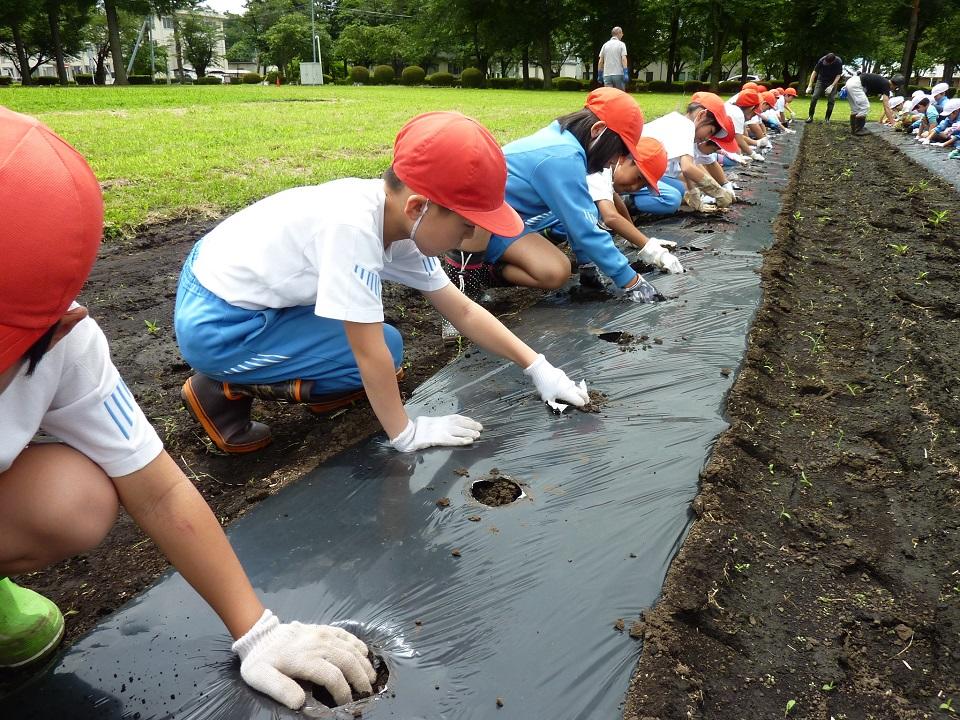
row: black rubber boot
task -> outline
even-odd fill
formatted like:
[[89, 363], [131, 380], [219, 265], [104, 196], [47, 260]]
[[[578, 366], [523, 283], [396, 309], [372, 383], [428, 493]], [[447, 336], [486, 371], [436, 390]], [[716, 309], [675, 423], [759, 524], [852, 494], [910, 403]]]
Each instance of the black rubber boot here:
[[228, 385], [200, 374], [195, 374], [184, 383], [181, 392], [181, 398], [185, 407], [201, 425], [217, 447], [227, 453], [237, 454], [254, 452], [268, 445], [272, 439], [269, 427], [250, 419], [253, 397], [228, 393]]
[[860, 136], [870, 134], [865, 129], [866, 121], [866, 117], [855, 117], [855, 124], [854, 135]]
[[851, 134], [856, 134], [858, 126], [857, 116], [851, 114], [849, 119], [850, 129]]

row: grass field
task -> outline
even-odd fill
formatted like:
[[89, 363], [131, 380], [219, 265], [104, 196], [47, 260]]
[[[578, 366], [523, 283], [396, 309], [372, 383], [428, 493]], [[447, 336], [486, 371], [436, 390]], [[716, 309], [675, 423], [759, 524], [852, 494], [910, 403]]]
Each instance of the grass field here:
[[[5, 88], [0, 91], [0, 104], [40, 118], [74, 145], [87, 157], [105, 188], [107, 237], [130, 234], [141, 224], [191, 214], [221, 215], [284, 188], [349, 176], [372, 177], [386, 169], [396, 131], [413, 115], [430, 110], [459, 110], [483, 122], [503, 144], [535, 131], [557, 116], [582, 107], [582, 93], [389, 87], [242, 86], [87, 88]], [[686, 96], [671, 94], [635, 95], [648, 120], [680, 108]], [[806, 102], [794, 101], [800, 113]]]

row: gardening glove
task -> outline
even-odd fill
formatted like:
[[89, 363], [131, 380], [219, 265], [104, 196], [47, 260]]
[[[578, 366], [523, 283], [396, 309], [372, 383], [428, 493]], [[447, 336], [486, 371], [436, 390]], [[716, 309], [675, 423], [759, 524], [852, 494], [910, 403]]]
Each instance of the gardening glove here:
[[351, 686], [359, 693], [371, 694], [376, 674], [367, 657], [367, 647], [361, 640], [344, 629], [327, 625], [304, 624], [297, 622], [282, 624], [270, 610], [266, 610], [253, 627], [231, 646], [241, 660], [241, 676], [247, 684], [293, 710], [299, 709], [305, 703], [305, 692], [293, 678], [307, 680], [326, 688], [339, 706], [352, 701]]
[[643, 247], [639, 250], [639, 257], [645, 264], [652, 265], [672, 273], [682, 273], [684, 270], [678, 259], [673, 255], [669, 251], [664, 245], [664, 241], [651, 237]]
[[768, 137], [761, 137], [757, 142], [757, 147], [762, 148], [772, 148], [772, 144]]
[[559, 402], [581, 407], [589, 401], [588, 395], [585, 384], [577, 385], [560, 369], [555, 367], [545, 359], [544, 355], [538, 354], [534, 362], [524, 369], [524, 373], [531, 377], [543, 401], [549, 404]]
[[654, 287], [641, 276], [637, 274], [635, 283], [624, 288], [627, 299], [632, 302], [641, 303], [653, 303], [656, 299], [657, 293]]
[[[715, 205], [719, 208], [729, 207], [733, 203], [735, 198], [732, 190], [727, 190], [719, 185], [711, 176], [705, 174], [697, 183], [697, 188], [704, 194], [708, 194], [714, 198]], [[705, 198], [702, 198], [703, 202], [707, 202]]]
[[716, 206], [710, 204], [705, 202], [703, 196], [698, 188], [692, 188], [685, 193], [682, 200], [692, 209], [699, 212], [712, 212], [716, 210]]
[[805, 94], [809, 95], [812, 94], [813, 90], [813, 88], [812, 86], [808, 86], [806, 89], [806, 90]]
[[762, 154], [755, 151], [752, 151], [750, 157], [752, 160], [761, 162], [765, 160], [764, 156]]
[[603, 83], [603, 72], [602, 70], [598, 70], [596, 76], [596, 81], [601, 84]]
[[625, 83], [629, 82], [630, 78], [630, 74], [629, 69], [625, 68], [623, 70], [623, 79]]
[[735, 202], [737, 198], [736, 197], [735, 189], [731, 180], [721, 186], [724, 190], [730, 193], [733, 198], [733, 202]]
[[735, 162], [739, 164], [749, 164], [751, 161], [751, 159], [739, 153], [731, 152], [725, 152], [724, 154], [728, 157]]
[[410, 452], [434, 446], [458, 446], [472, 444], [479, 436], [483, 428], [481, 424], [469, 418], [459, 415], [437, 416], [420, 416], [408, 422], [406, 428], [396, 437], [390, 440], [391, 447], [401, 452]]

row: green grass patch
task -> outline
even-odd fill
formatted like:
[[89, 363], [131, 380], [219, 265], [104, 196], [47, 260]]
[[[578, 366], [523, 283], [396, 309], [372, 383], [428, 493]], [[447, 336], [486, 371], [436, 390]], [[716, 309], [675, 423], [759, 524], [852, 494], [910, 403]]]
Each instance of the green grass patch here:
[[[107, 236], [128, 235], [144, 223], [197, 214], [220, 216], [285, 188], [352, 176], [373, 178], [389, 165], [393, 140], [400, 127], [412, 116], [430, 110], [458, 110], [481, 121], [503, 144], [538, 130], [557, 116], [581, 108], [586, 95], [560, 92], [337, 86], [314, 87], [245, 85], [241, 86], [179, 86], [44, 88], [5, 88], [0, 91], [0, 102], [15, 110], [37, 116], [86, 155], [105, 190]], [[648, 120], [683, 107], [686, 96], [674, 94], [640, 94], [635, 96]]]

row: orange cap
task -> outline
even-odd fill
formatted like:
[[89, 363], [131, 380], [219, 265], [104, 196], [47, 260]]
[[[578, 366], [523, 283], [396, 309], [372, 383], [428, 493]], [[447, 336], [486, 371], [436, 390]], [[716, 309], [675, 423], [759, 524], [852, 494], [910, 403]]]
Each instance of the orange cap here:
[[662, 143], [657, 139], [650, 137], [641, 137], [637, 143], [633, 155], [638, 169], [648, 183], [650, 191], [659, 196], [658, 181], [664, 176], [668, 163], [667, 153]]
[[784, 92], [785, 95], [790, 96], [794, 96], [794, 98], [798, 94], [796, 89], [792, 87], [788, 87]]
[[725, 108], [724, 101], [714, 93], [706, 92], [698, 92], [691, 97], [691, 101], [701, 105], [713, 115], [721, 129], [712, 139], [723, 149], [732, 152], [737, 152], [738, 148], [733, 123]]
[[38, 339], [58, 321], [78, 295], [96, 258], [103, 230], [103, 205], [100, 187], [89, 165], [77, 151], [37, 120], [0, 107], [0, 188], [0, 213], [4, 226], [0, 239], [0, 255], [3, 269], [0, 273], [0, 373], [12, 367]]
[[750, 89], [754, 89], [754, 90], [758, 88], [758, 85], [754, 82], [751, 81], [743, 84], [741, 89], [744, 90]]
[[637, 155], [637, 144], [640, 139], [644, 121], [642, 112], [638, 104], [627, 93], [612, 87], [601, 87], [590, 92], [584, 107], [594, 113], [600, 121], [604, 122], [608, 128], [617, 134], [629, 149], [639, 167], [643, 159]]
[[768, 91], [768, 88], [763, 85], [759, 84], [755, 86], [757, 90], [762, 93]]
[[762, 102], [772, 107], [776, 104], [777, 99], [774, 93], [768, 91], [761, 94], [761, 98]]
[[394, 147], [393, 169], [398, 178], [413, 191], [458, 214], [494, 234], [513, 238], [522, 231], [523, 223], [520, 217], [504, 200], [507, 171], [503, 152], [493, 135], [476, 121], [460, 113], [440, 111], [422, 114], [411, 119], [398, 133]]
[[774, 89], [769, 92], [771, 92], [777, 97], [778, 97], [784, 94], [784, 90], [781, 88], [774, 88]]
[[736, 105], [740, 107], [757, 107], [760, 103], [760, 95], [755, 89], [748, 89], [740, 92], [735, 102]]

